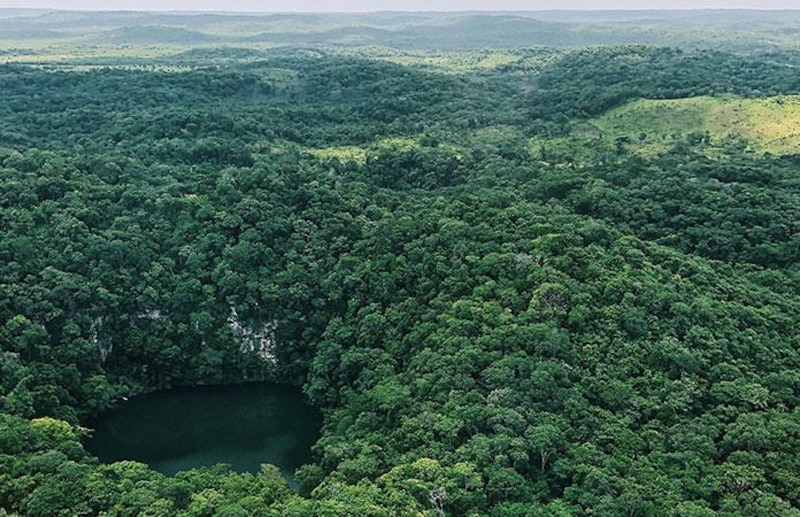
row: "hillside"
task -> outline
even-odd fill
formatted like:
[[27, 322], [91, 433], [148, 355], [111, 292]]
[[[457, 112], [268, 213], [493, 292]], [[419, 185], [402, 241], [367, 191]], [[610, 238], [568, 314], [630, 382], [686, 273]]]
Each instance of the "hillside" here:
[[190, 45], [213, 42], [218, 40], [214, 36], [200, 32], [175, 27], [159, 26], [133, 26], [112, 30], [98, 35], [94, 42], [117, 45]]
[[604, 137], [612, 138], [627, 137], [634, 141], [639, 139], [660, 142], [671, 140], [674, 135], [686, 135], [692, 133], [710, 136], [711, 142], [717, 142], [729, 139], [744, 139], [751, 150], [779, 155], [800, 154], [800, 96], [785, 96], [757, 98], [717, 97], [698, 97], [686, 99], [660, 100], [637, 100], [610, 111], [589, 121]]

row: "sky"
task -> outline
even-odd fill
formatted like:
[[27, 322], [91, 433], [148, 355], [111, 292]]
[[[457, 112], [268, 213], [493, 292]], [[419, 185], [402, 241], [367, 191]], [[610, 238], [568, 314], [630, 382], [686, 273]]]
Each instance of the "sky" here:
[[358, 0], [123, 0], [0, 0], [0, 7], [23, 8], [47, 8], [89, 10], [181, 10], [201, 11], [206, 10], [229, 11], [270, 12], [361, 12], [391, 10], [420, 11], [480, 10], [532, 10], [555, 9], [680, 9], [719, 8], [800, 9], [800, 0], [396, 0], [380, 1]]

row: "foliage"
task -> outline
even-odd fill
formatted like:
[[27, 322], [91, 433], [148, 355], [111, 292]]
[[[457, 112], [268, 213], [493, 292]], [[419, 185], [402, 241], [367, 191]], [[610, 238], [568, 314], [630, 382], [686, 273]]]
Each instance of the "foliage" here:
[[[9, 515], [378, 515], [626, 515], [798, 515], [800, 361], [798, 276], [800, 203], [795, 157], [744, 153], [748, 142], [716, 141], [691, 130], [640, 154], [634, 137], [590, 146], [575, 136], [589, 119], [636, 97], [674, 98], [732, 92], [767, 104], [762, 95], [798, 94], [797, 74], [773, 62], [715, 52], [618, 47], [567, 52], [537, 70], [511, 67], [457, 75], [350, 56], [292, 51], [259, 60], [183, 70], [56, 70], [16, 65], [0, 67], [0, 228], [0, 508]], [[314, 463], [298, 470], [299, 493], [292, 492], [272, 465], [253, 476], [216, 466], [166, 477], [134, 461], [103, 465], [82, 449], [80, 421], [124, 396], [174, 386], [268, 379], [299, 385], [326, 416]], [[246, 330], [274, 330], [274, 348], [266, 358], [246, 342]]]

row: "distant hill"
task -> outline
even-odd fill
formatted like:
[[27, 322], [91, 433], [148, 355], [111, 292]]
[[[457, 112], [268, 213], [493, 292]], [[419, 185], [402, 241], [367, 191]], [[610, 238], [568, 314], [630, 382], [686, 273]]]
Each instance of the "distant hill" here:
[[11, 26], [0, 29], [0, 41], [20, 41], [43, 40], [58, 40], [70, 37], [69, 35], [59, 31], [47, 29], [41, 29], [35, 28], [31, 29], [25, 28], [16, 28]]
[[706, 25], [715, 25], [735, 23], [740, 23], [744, 21], [759, 22], [783, 22], [800, 20], [800, 9], [792, 10], [723, 9], [671, 10], [662, 10], [639, 9], [635, 10], [549, 10], [518, 12], [514, 12], [515, 15], [530, 17], [545, 21], [565, 23], [596, 23], [653, 22], [679, 24]]
[[247, 40], [283, 44], [316, 45], [336, 44], [343, 45], [377, 45], [405, 49], [424, 50], [428, 49], [449, 50], [543, 46], [567, 47], [572, 46], [610, 44], [634, 44], [652, 41], [652, 37], [638, 33], [622, 33], [591, 28], [577, 28], [561, 23], [546, 22], [525, 16], [490, 14], [451, 14], [422, 19], [418, 18], [395, 20], [402, 26], [354, 26], [340, 27], [318, 32], [264, 32]]
[[217, 42], [229, 44], [263, 43], [300, 46], [376, 46], [410, 50], [470, 51], [478, 49], [550, 46], [563, 48], [584, 46], [641, 44], [690, 48], [709, 48], [734, 52], [771, 51], [777, 48], [800, 48], [800, 10], [784, 11], [701, 10], [697, 11], [564, 11], [405, 13], [385, 12], [362, 14], [343, 13], [335, 14], [298, 13], [290, 14], [196, 13], [154, 13], [139, 11], [86, 12], [20, 10], [0, 10], [0, 40], [13, 40], [77, 38], [99, 44], [159, 44], [186, 45]]
[[4, 8], [0, 7], [0, 19], [9, 19], [14, 18], [29, 17], [40, 16], [50, 11], [49, 10], [39, 9], [26, 9], [8, 8]]
[[126, 44], [130, 45], [143, 44], [197, 44], [214, 42], [220, 40], [216, 37], [200, 32], [173, 27], [159, 26], [134, 26], [125, 27], [100, 34], [95, 41], [110, 44]]

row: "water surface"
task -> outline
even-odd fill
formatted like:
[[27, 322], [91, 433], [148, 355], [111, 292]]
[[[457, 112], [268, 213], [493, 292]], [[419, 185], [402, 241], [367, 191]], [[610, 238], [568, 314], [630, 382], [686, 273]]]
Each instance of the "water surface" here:
[[294, 470], [309, 461], [310, 448], [318, 438], [321, 421], [319, 413], [307, 404], [302, 393], [292, 387], [261, 384], [184, 388], [135, 397], [86, 424], [95, 431], [86, 444], [86, 449], [104, 461], [134, 460], [142, 462], [163, 473], [170, 475], [182, 470], [222, 463], [231, 464], [235, 470], [242, 472], [258, 472], [262, 463], [271, 463], [277, 466], [289, 481]]

